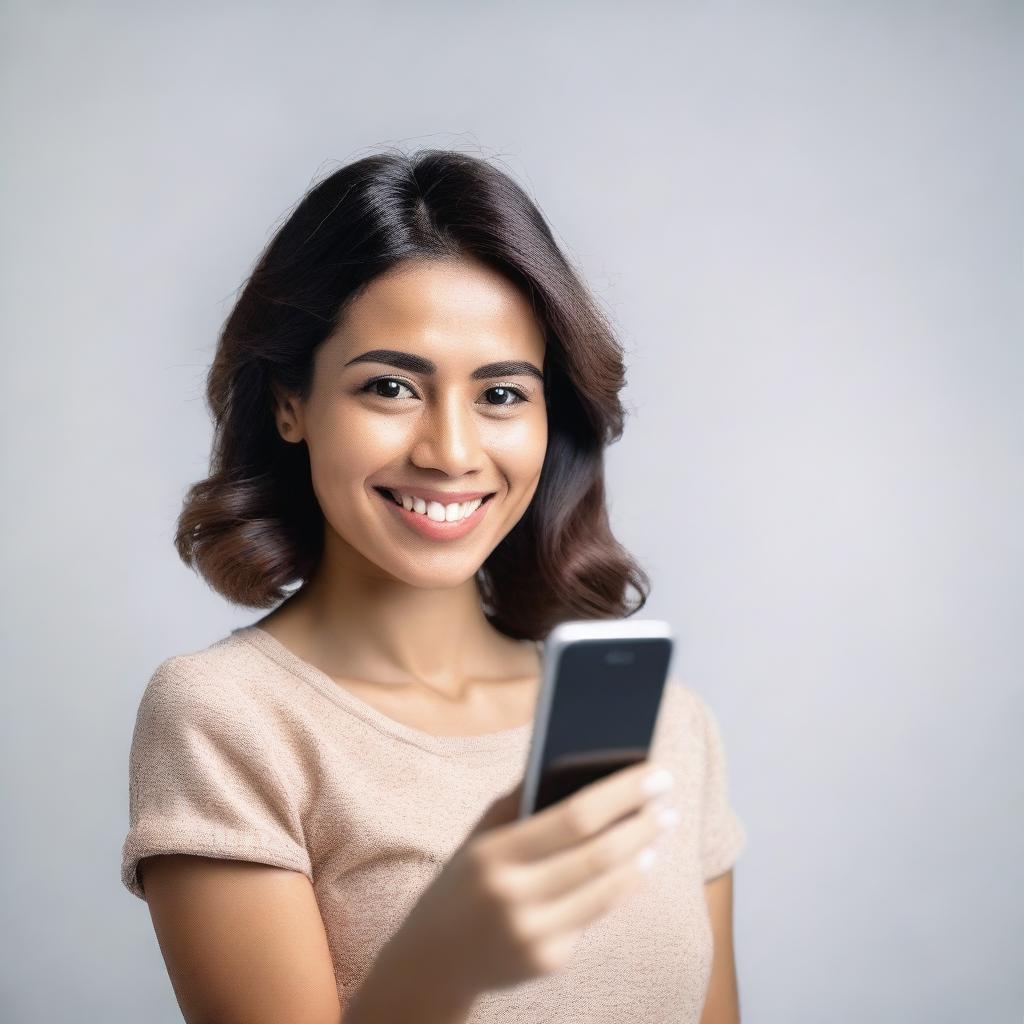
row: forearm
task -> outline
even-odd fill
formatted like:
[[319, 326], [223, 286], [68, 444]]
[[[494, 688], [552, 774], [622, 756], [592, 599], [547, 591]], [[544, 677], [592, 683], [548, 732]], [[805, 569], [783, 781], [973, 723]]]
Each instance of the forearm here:
[[476, 995], [447, 984], [443, 969], [432, 968], [424, 958], [404, 949], [396, 937], [385, 945], [352, 998], [345, 1007], [342, 1024], [390, 1024], [397, 1021], [414, 1021], [418, 1024], [465, 1024]]

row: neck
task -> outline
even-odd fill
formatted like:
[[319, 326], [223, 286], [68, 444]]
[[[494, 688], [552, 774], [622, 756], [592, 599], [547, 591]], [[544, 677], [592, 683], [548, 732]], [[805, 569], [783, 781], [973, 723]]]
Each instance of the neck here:
[[316, 573], [271, 615], [282, 623], [307, 654], [330, 675], [385, 682], [417, 682], [443, 692], [458, 692], [467, 678], [492, 674], [495, 648], [503, 642], [518, 647], [517, 642], [505, 637], [487, 621], [475, 577], [450, 588], [424, 589], [381, 574], [378, 567], [336, 551], [329, 558], [328, 549]]

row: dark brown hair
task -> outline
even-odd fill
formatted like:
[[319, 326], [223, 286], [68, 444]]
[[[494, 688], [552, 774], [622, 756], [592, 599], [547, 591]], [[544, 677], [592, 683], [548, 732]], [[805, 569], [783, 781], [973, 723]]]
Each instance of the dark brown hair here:
[[[483, 159], [454, 151], [427, 150], [412, 154], [383, 152], [347, 164], [310, 188], [263, 251], [223, 327], [207, 381], [207, 400], [215, 425], [209, 477], [188, 489], [174, 541], [182, 560], [233, 604], [266, 609], [288, 596], [287, 584], [310, 579], [323, 552], [323, 516], [312, 488], [308, 447], [283, 441], [275, 428], [272, 382], [306, 399], [311, 389], [314, 351], [336, 329], [350, 303], [372, 279], [407, 259], [476, 260], [500, 272], [523, 290], [544, 330], [548, 446], [537, 490], [528, 510], [477, 571], [477, 579], [486, 616], [499, 631], [515, 639], [543, 639], [560, 620], [627, 617], [644, 606], [651, 586], [647, 574], [612, 536], [605, 503], [603, 449], [622, 436], [623, 409], [618, 396], [624, 382], [622, 351], [606, 318], [560, 250], [539, 209], [509, 175]], [[638, 604], [627, 605], [627, 585], [638, 591]]]

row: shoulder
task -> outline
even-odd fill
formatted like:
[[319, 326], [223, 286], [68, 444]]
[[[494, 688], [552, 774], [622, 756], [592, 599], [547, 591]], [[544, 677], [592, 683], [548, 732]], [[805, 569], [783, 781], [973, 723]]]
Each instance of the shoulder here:
[[152, 673], [141, 695], [138, 714], [139, 722], [165, 721], [171, 718], [192, 718], [230, 711], [238, 705], [231, 682], [211, 672], [208, 663], [192, 654], [178, 654], [165, 658]]
[[296, 766], [304, 749], [299, 734], [281, 708], [288, 709], [288, 700], [283, 697], [276, 705], [264, 696], [272, 690], [272, 680], [266, 680], [264, 666], [254, 663], [232, 643], [219, 640], [205, 648], [172, 655], [160, 662], [151, 675], [140, 698], [132, 737], [130, 761], [134, 775], [149, 776], [157, 769], [177, 775], [215, 772], [221, 774], [256, 772], [261, 778], [272, 775], [279, 784], [297, 785], [303, 775]]
[[226, 751], [244, 751], [247, 758], [273, 765], [296, 785], [305, 774], [310, 752], [315, 752], [323, 726], [316, 707], [303, 698], [308, 696], [292, 678], [251, 644], [231, 633], [202, 648], [171, 655], [159, 663], [146, 684], [137, 713], [134, 742], [143, 748], [153, 745], [193, 749], [203, 745]]
[[265, 750], [270, 756], [270, 748], [285, 745], [275, 726], [282, 718], [272, 710], [263, 695], [269, 689], [265, 667], [259, 664], [257, 652], [247, 653], [241, 645], [225, 637], [203, 648], [170, 655], [162, 660], [152, 672], [139, 699], [134, 726], [132, 745], [138, 754], [158, 748], [184, 753], [210, 743], [223, 750], [239, 746]]
[[229, 712], [238, 710], [239, 706], [250, 704], [256, 697], [261, 680], [266, 677], [266, 667], [261, 661], [258, 652], [229, 634], [204, 647], [168, 656], [160, 662], [150, 676], [142, 696], [142, 704], [170, 707], [184, 702], [193, 707], [200, 705]]
[[690, 771], [708, 773], [724, 760], [724, 744], [718, 718], [706, 697], [674, 675], [670, 675], [666, 682], [656, 731], [659, 752], [670, 751], [671, 755], [684, 759]]
[[685, 683], [676, 674], [669, 674], [665, 684], [662, 707], [662, 715], [674, 725], [675, 729], [687, 734], [701, 736], [705, 734], [711, 711], [706, 701], [696, 690]]

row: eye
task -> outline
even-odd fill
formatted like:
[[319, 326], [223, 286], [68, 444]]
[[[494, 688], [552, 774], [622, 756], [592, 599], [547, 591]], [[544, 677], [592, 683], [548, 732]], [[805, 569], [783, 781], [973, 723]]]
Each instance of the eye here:
[[[514, 396], [515, 401], [502, 401], [487, 403], [493, 407], [512, 406], [530, 401], [529, 396], [519, 388], [508, 384], [491, 386], [486, 392], [498, 392], [504, 395]], [[411, 385], [395, 377], [382, 376], [371, 379], [360, 388], [360, 393], [367, 393], [379, 385], [386, 384], [394, 387], [412, 390]], [[375, 397], [386, 398], [396, 398], [401, 396], [394, 393], [388, 394], [383, 394], [379, 391], [374, 391]]]
[[528, 396], [520, 389], [509, 385], [498, 385], [487, 389], [490, 392], [501, 392], [505, 394], [516, 396], [517, 401], [504, 401], [490, 404], [501, 406], [515, 405], [520, 404], [529, 400]]
[[[379, 377], [371, 380], [364, 385], [360, 390], [361, 392], [368, 392], [372, 388], [379, 384], [386, 383], [401, 387], [405, 387], [410, 390], [409, 386], [396, 378], [386, 377]], [[397, 396], [391, 395], [384, 395], [377, 392], [376, 395], [383, 398]]]

